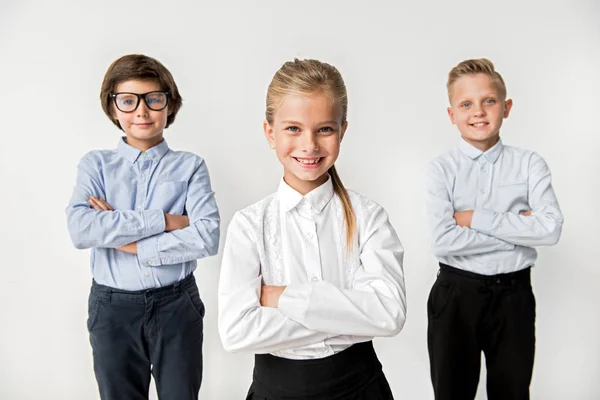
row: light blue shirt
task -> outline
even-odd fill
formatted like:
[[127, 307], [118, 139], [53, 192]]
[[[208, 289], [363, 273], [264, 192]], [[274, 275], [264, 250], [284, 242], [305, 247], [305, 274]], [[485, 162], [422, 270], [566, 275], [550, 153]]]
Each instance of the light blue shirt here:
[[[536, 246], [552, 245], [558, 242], [562, 229], [563, 219], [558, 202], [552, 187], [550, 171], [544, 159], [535, 152], [503, 145], [501, 141], [484, 153], [462, 139], [459, 147], [431, 161], [427, 167], [426, 190], [426, 207], [429, 226], [432, 236], [432, 248], [439, 261], [457, 268], [485, 275], [492, 275], [517, 271], [534, 264], [537, 257]], [[459, 227], [453, 217], [454, 211], [474, 210], [471, 228]], [[526, 210], [532, 210], [532, 216], [519, 215]]]
[[[165, 140], [145, 152], [129, 146], [123, 137], [115, 150], [93, 150], [82, 158], [78, 166], [77, 180], [71, 200], [66, 210], [69, 231], [75, 247], [79, 249], [91, 248], [91, 267], [93, 278], [97, 283], [125, 290], [139, 290], [170, 285], [185, 278], [195, 270], [197, 259], [217, 254], [219, 243], [219, 230], [220, 220], [206, 165], [203, 159], [191, 153], [170, 150]], [[190, 225], [184, 229], [165, 232], [165, 213], [189, 216]], [[115, 211], [96, 211], [87, 203], [90, 195], [104, 199]], [[115, 249], [133, 242], [137, 242], [137, 255]]]

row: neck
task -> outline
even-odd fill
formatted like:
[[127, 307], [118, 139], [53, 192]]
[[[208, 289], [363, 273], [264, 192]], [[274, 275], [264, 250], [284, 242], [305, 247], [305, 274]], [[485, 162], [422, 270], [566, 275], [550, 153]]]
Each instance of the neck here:
[[163, 136], [161, 135], [157, 136], [150, 139], [138, 139], [127, 135], [127, 144], [143, 152], [144, 152], [157, 145], [163, 141]]
[[328, 174], [326, 173], [320, 176], [320, 177], [313, 181], [302, 180], [290, 173], [284, 172], [284, 178], [285, 183], [298, 192], [303, 196], [327, 182], [328, 178]]
[[493, 147], [500, 140], [499, 135], [495, 136], [485, 140], [472, 140], [467, 138], [463, 136], [463, 139], [474, 147], [483, 152], [485, 152]]

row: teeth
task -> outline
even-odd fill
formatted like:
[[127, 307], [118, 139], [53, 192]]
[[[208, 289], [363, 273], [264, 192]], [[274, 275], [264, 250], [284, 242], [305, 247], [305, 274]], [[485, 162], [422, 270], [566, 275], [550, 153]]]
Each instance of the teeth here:
[[481, 122], [479, 123], [471, 124], [476, 127], [481, 127], [487, 124], [485, 122]]
[[296, 158], [300, 163], [305, 164], [315, 164], [319, 162], [321, 158], [315, 159], [304, 159]]

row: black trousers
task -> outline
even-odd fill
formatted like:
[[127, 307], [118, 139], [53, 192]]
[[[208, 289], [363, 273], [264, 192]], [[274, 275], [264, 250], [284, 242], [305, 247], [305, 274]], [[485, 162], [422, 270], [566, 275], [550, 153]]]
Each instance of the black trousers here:
[[292, 360], [278, 357], [268, 354], [256, 355], [253, 381], [248, 394], [246, 400], [379, 400], [394, 400], [388, 383], [383, 373], [381, 364], [377, 358], [371, 341], [355, 344], [341, 352], [323, 359], [299, 360]]
[[529, 387], [533, 370], [535, 346], [535, 301], [530, 282], [530, 268], [513, 273], [488, 276], [476, 274], [440, 264], [440, 272], [430, 294], [428, 302], [428, 344], [432, 382], [436, 400], [467, 400], [475, 398], [480, 372], [481, 351], [485, 354], [487, 373], [487, 394], [489, 400], [520, 400], [529, 399]]
[[197, 400], [202, 378], [202, 354], [204, 306], [200, 298], [194, 277], [191, 275], [176, 284], [156, 289], [137, 291], [124, 291], [93, 283], [89, 300], [88, 328], [93, 351], [94, 369], [99, 388], [101, 399], [106, 400], [148, 400], [151, 373], [155, 379], [158, 395], [161, 400]]

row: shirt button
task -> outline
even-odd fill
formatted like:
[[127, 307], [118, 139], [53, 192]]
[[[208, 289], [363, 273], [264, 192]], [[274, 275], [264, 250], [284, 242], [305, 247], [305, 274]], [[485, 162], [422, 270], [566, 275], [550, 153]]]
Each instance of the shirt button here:
[[147, 272], [145, 272], [144, 275], [146, 277], [148, 277], [150, 274]]
[[319, 280], [320, 279], [316, 276], [313, 276], [311, 280], [313, 281], [311, 282], [318, 282]]
[[310, 233], [310, 232], [306, 234], [306, 238], [309, 240], [311, 240], [313, 237], [313, 233]]
[[151, 266], [152, 265], [152, 261], [147, 261], [147, 265]]
[[485, 193], [485, 190], [484, 189], [480, 189], [480, 193], [483, 194]]
[[140, 204], [137, 208], [138, 210], [142, 210], [143, 208], [142, 204], [141, 206]]

